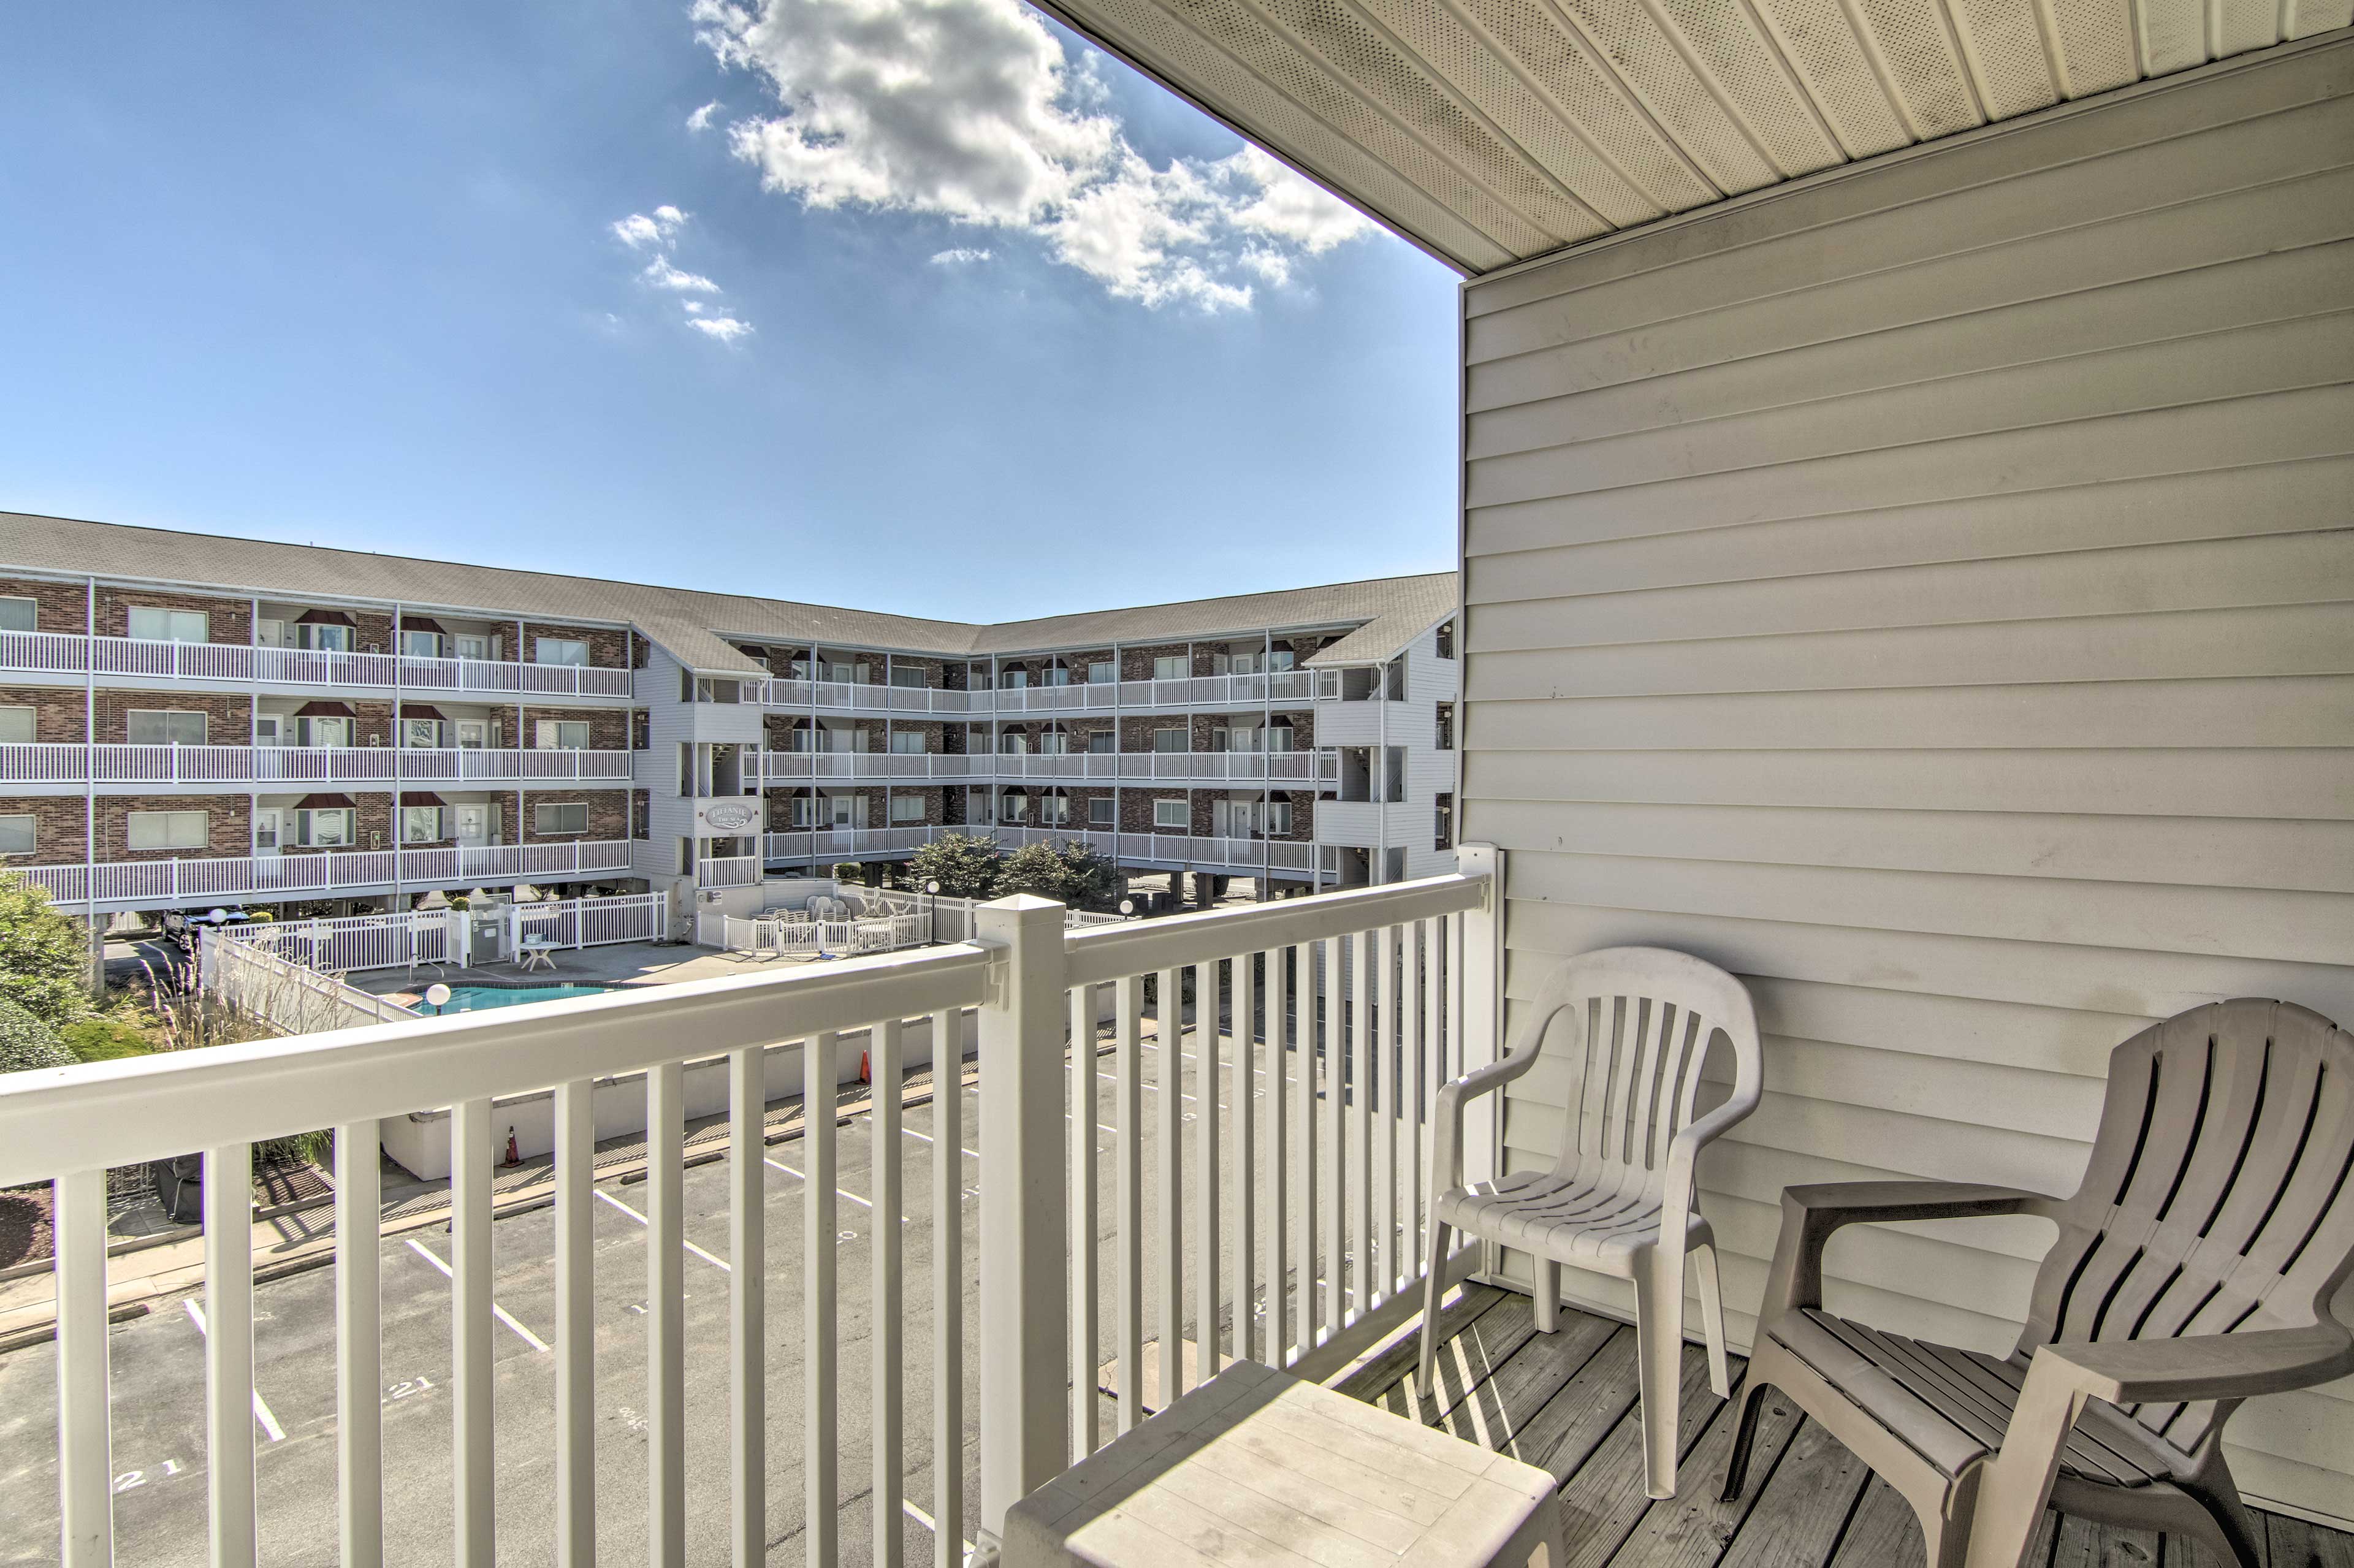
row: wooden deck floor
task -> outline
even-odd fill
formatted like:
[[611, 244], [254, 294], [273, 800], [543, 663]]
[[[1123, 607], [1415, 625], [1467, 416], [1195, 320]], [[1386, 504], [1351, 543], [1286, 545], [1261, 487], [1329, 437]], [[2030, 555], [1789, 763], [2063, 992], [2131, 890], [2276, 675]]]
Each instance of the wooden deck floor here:
[[[1643, 1495], [1633, 1330], [1565, 1308], [1558, 1333], [1536, 1335], [1529, 1298], [1472, 1285], [1441, 1314], [1447, 1339], [1437, 1400], [1418, 1401], [1410, 1380], [1416, 1350], [1412, 1338], [1388, 1347], [1337, 1385], [1344, 1392], [1550, 1469], [1560, 1481], [1570, 1568], [1913, 1568], [1923, 1563], [1922, 1537], [1907, 1506], [1847, 1450], [1786, 1401], [1769, 1401], [1759, 1429], [1746, 1496], [1731, 1504], [1718, 1502], [1733, 1411], [1709, 1390], [1703, 1352], [1688, 1345], [1684, 1361], [1678, 1497], [1655, 1503]], [[2030, 1562], [2051, 1568], [2229, 1568], [2203, 1549], [2153, 1534], [2123, 1531], [2049, 1514]], [[2354, 1568], [2354, 1538], [2277, 1515], [2258, 1515], [2268, 1534], [2268, 1568]], [[1734, 1362], [1736, 1394], [1743, 1363]]]

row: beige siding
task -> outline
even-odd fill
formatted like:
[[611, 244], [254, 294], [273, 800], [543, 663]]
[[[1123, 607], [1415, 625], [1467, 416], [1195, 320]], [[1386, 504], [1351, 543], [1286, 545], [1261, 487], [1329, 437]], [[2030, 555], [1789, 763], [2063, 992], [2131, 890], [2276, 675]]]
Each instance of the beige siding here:
[[[1746, 1340], [1786, 1183], [1903, 1173], [2073, 1189], [2094, 1124], [2108, 1049], [2148, 1021], [2223, 995], [2278, 995], [2354, 1022], [2354, 47], [2343, 39], [2030, 122], [1619, 239], [1467, 290], [1465, 835], [1510, 851], [1511, 995], [1526, 996], [1543, 959], [1616, 942], [1655, 942], [1695, 951], [1747, 977], [1769, 1037], [1765, 1104], [1702, 1164], [1702, 1202], [1720, 1231], [1735, 1337]], [[1833, 1306], [1915, 1332], [2007, 1350], [2049, 1228], [2013, 1221], [1872, 1228], [1833, 1245]], [[2342, 1520], [2354, 1514], [2354, 1386], [2259, 1402], [2232, 1425], [2234, 1467], [2252, 1494]], [[1550, 1062], [1517, 1086], [1505, 1138], [1516, 1163], [1550, 1158], [1569, 1086]], [[1575, 1279], [1588, 1299], [1623, 1307], [1606, 1281]]]

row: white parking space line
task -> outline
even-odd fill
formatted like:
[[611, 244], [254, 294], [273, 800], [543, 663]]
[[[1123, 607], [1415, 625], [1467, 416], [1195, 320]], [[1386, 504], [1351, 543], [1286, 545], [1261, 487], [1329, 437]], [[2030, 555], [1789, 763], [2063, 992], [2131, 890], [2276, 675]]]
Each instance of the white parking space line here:
[[[803, 1173], [771, 1158], [764, 1158], [764, 1163], [776, 1170], [795, 1179], [806, 1181], [807, 1178]], [[838, 1187], [834, 1190], [837, 1195], [872, 1210], [873, 1204], [868, 1199]], [[911, 1223], [909, 1216], [903, 1214], [898, 1217], [902, 1224]]]
[[[257, 1389], [251, 1396], [254, 1414], [270, 1442], [275, 1443], [284, 1441], [285, 1433]], [[201, 1337], [208, 1334], [206, 1318], [198, 1302], [193, 1298], [184, 1298], [184, 1305], [187, 1314]]]
[[[1115, 1075], [1099, 1072], [1096, 1075], [1103, 1081], [1118, 1083]], [[1143, 1083], [1139, 1086], [1148, 1092], [1159, 1092], [1160, 1086], [1150, 1083]], [[1197, 1097], [1181, 1092], [1182, 1097], [1186, 1100], [1194, 1100]]]
[[[599, 1187], [593, 1190], [596, 1196], [620, 1211], [643, 1227], [651, 1224], [647, 1217]], [[682, 1244], [686, 1250], [725, 1272], [733, 1272], [730, 1264], [716, 1256], [691, 1241], [682, 1238]]]
[[[937, 1522], [931, 1515], [909, 1500], [903, 1499], [903, 1510], [911, 1518], [935, 1534], [938, 1533]], [[964, 1540], [961, 1543], [968, 1556], [976, 1550], [974, 1543]]]
[[[928, 1144], [937, 1141], [929, 1135], [903, 1126], [901, 1131], [907, 1136], [925, 1142]], [[981, 1158], [978, 1151], [966, 1148], [961, 1150], [966, 1156], [977, 1160]]]
[[[538, 1352], [548, 1353], [550, 1347], [493, 1300], [493, 1310], [494, 1317]], [[446, 1277], [454, 1280], [454, 1275], [450, 1266], [412, 1237], [406, 1242], [414, 1252]]]

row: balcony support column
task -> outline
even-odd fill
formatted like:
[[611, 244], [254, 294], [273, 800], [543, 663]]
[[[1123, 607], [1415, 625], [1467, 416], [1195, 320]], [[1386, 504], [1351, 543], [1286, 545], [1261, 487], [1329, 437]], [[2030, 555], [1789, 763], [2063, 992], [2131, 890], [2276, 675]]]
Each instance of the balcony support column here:
[[1066, 1467], [1069, 1452], [1066, 1351], [1068, 1225], [1064, 1139], [1066, 995], [1063, 905], [1025, 894], [980, 906], [973, 912], [977, 941], [992, 949], [988, 996], [980, 1010], [981, 1166], [988, 1174], [980, 1194], [980, 1428], [982, 1528], [997, 1535], [1013, 1503]]
[[[1456, 958], [1461, 963], [1459, 1033], [1454, 1044], [1453, 1073], [1458, 1076], [1500, 1059], [1500, 1045], [1505, 1021], [1504, 974], [1506, 911], [1503, 852], [1493, 844], [1465, 844], [1458, 850], [1459, 874], [1488, 878], [1485, 904], [1460, 916], [1461, 939]], [[1500, 1159], [1503, 1095], [1489, 1096], [1490, 1109], [1466, 1118], [1462, 1155], [1465, 1179], [1475, 1183], [1502, 1175]], [[1490, 1243], [1484, 1266], [1491, 1273], [1500, 1268], [1500, 1250]]]

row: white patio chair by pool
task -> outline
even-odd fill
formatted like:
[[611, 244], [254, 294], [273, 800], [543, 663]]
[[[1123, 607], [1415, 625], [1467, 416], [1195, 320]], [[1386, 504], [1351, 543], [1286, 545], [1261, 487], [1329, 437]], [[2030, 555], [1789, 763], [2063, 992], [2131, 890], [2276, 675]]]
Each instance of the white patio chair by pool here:
[[[1720, 1399], [1730, 1393], [1713, 1232], [1692, 1204], [1698, 1151], [1755, 1108], [1762, 1086], [1761, 1048], [1750, 996], [1734, 977], [1692, 956], [1657, 948], [1614, 948], [1575, 956], [1553, 975], [1528, 1005], [1507, 1057], [1445, 1086], [1437, 1107], [1430, 1257], [1442, 1261], [1451, 1251], [1448, 1229], [1532, 1255], [1538, 1330], [1556, 1330], [1562, 1263], [1632, 1281], [1635, 1289], [1647, 1491], [1655, 1499], [1674, 1496], [1685, 1255], [1694, 1253], [1712, 1383]], [[1461, 1168], [1464, 1104], [1525, 1075], [1538, 1063], [1553, 1022], [1568, 1020], [1570, 1059], [1580, 1065], [1553, 1170], [1515, 1171], [1497, 1181], [1465, 1186]], [[1720, 1038], [1734, 1054], [1734, 1084], [1729, 1099], [1694, 1119], [1702, 1062]], [[1426, 1284], [1419, 1376], [1426, 1395], [1432, 1391], [1440, 1270], [1435, 1263]]]

